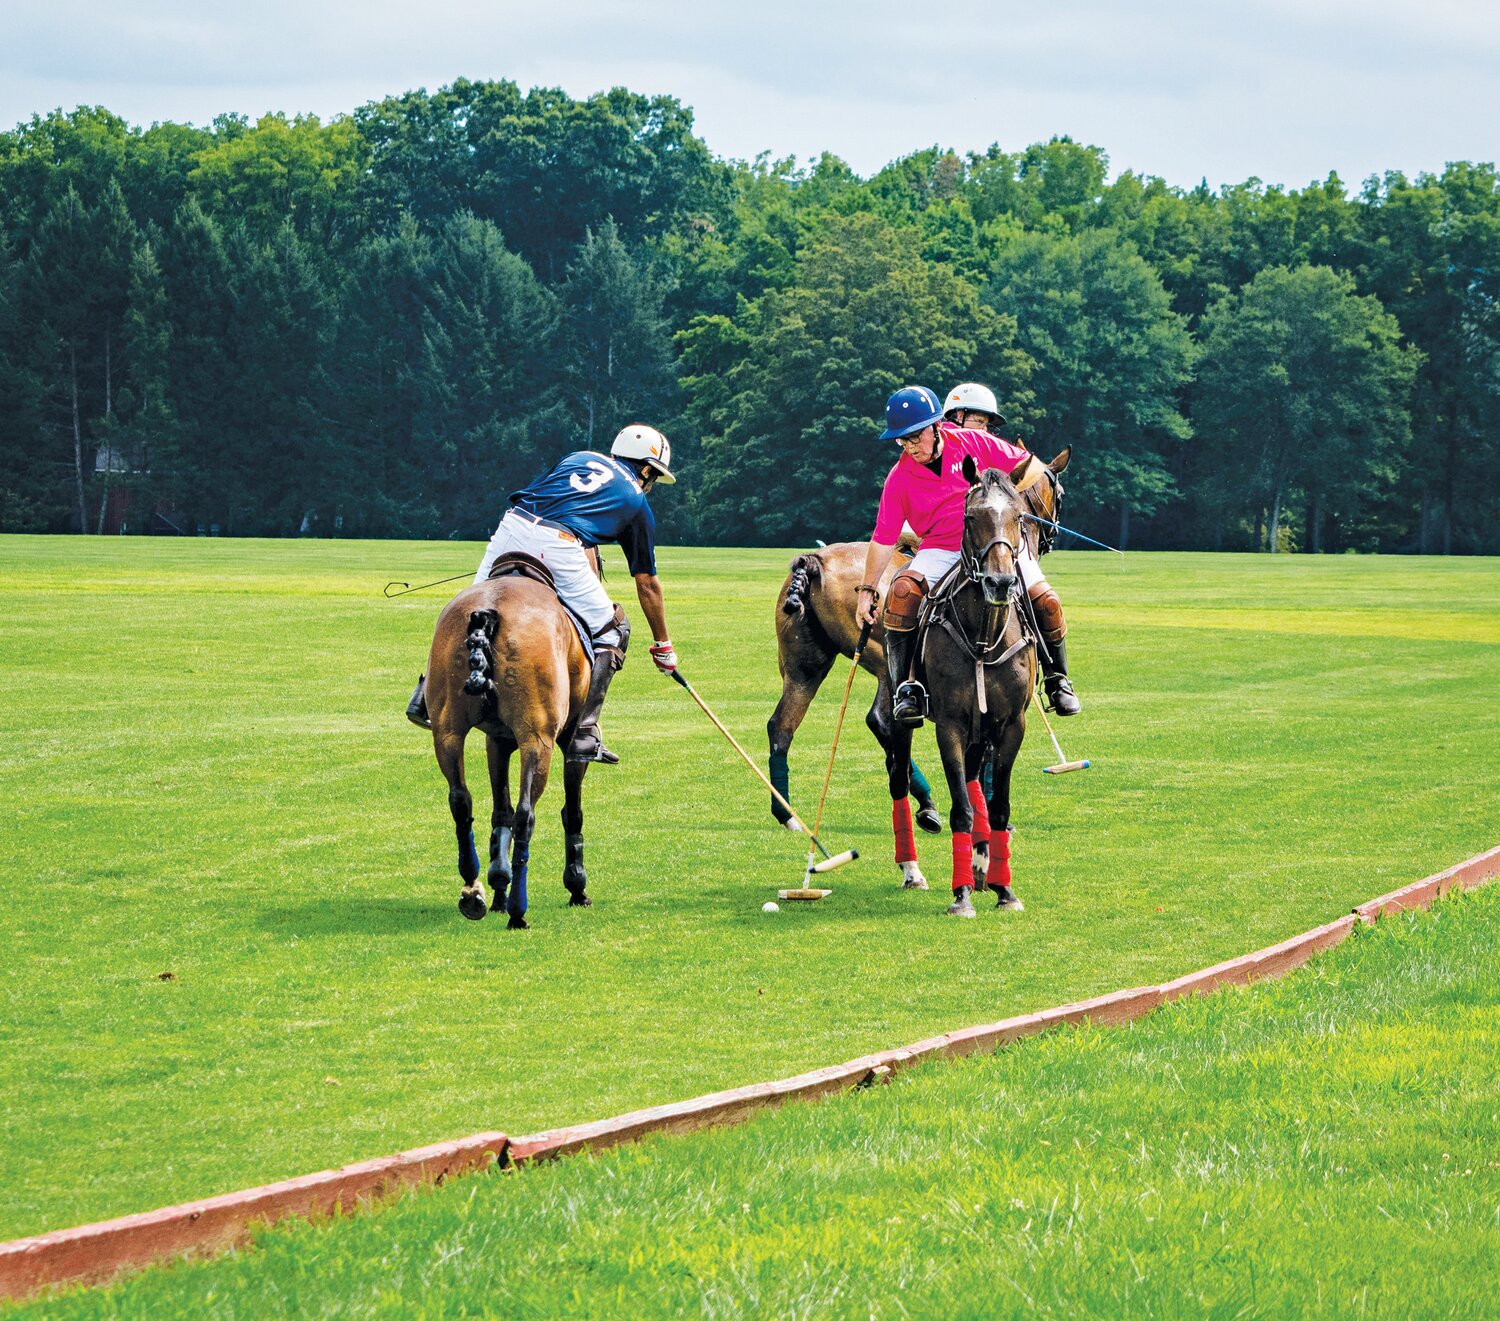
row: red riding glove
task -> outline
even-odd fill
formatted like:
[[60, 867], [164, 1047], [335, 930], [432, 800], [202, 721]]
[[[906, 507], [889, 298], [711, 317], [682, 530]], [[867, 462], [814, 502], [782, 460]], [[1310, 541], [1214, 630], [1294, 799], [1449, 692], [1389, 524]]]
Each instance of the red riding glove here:
[[650, 656], [658, 669], [664, 673], [671, 673], [678, 668], [678, 658], [670, 639], [654, 643], [649, 649]]

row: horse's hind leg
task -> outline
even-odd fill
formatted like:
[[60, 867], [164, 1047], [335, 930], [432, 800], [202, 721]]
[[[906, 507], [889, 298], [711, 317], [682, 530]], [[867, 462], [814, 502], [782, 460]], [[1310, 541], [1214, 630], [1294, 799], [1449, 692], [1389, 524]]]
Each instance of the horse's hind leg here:
[[982, 742], [969, 748], [966, 754], [965, 767], [966, 790], [973, 814], [972, 839], [972, 872], [975, 894], [984, 891], [987, 887], [991, 829], [987, 804], [987, 793], [982, 783], [982, 771], [989, 763], [988, 745]]
[[991, 831], [991, 843], [988, 864], [988, 886], [997, 893], [997, 907], [1019, 912], [1025, 907], [1012, 888], [1011, 859], [1010, 792], [1012, 770], [1022, 743], [1024, 728], [1020, 720], [1014, 720], [1002, 731], [995, 747], [993, 762], [993, 775], [988, 806]]
[[[808, 642], [801, 642], [796, 657], [783, 660], [783, 693], [767, 725], [770, 749], [769, 770], [771, 783], [783, 798], [790, 799], [788, 754], [793, 738], [822, 682], [832, 667], [834, 655]], [[772, 797], [772, 813], [781, 825], [788, 825], [791, 819], [785, 808]]]
[[508, 928], [525, 929], [528, 925], [525, 918], [527, 910], [527, 876], [531, 840], [535, 824], [535, 804], [545, 790], [554, 746], [551, 741], [533, 737], [520, 746], [521, 767], [513, 827], [512, 874], [506, 910], [509, 915]]
[[591, 906], [591, 901], [586, 894], [587, 877], [584, 862], [582, 785], [589, 763], [565, 761], [565, 803], [561, 814], [565, 835], [565, 854], [564, 883], [570, 895], [570, 906]]
[[486, 912], [482, 887], [478, 885], [479, 861], [473, 837], [472, 797], [465, 783], [464, 770], [464, 735], [445, 733], [435, 736], [435, 751], [440, 768], [449, 786], [449, 804], [454, 823], [458, 847], [458, 867], [464, 883], [459, 900], [460, 911], [465, 917], [475, 920], [482, 919]]
[[[941, 819], [932, 800], [930, 784], [908, 753], [908, 787], [917, 800], [916, 824], [926, 833], [942, 833]], [[890, 719], [890, 702], [888, 694], [888, 681], [882, 677], [878, 684], [874, 701], [866, 716], [866, 724], [889, 757], [891, 732], [894, 727]]]
[[487, 737], [487, 756], [492, 792], [492, 828], [490, 837], [488, 879], [493, 892], [489, 911], [499, 912], [504, 909], [511, 878], [510, 854], [512, 841], [514, 813], [509, 790], [509, 762], [516, 745], [492, 735]]

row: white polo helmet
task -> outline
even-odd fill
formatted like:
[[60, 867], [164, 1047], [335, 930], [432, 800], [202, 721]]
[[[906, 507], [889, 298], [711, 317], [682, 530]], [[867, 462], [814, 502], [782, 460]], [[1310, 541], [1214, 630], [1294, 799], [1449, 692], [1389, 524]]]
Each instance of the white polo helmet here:
[[967, 382], [955, 386], [948, 394], [943, 405], [945, 417], [957, 411], [979, 411], [988, 414], [1003, 425], [1004, 419], [1000, 412], [994, 393], [987, 387], [979, 383]]
[[645, 461], [656, 471], [658, 481], [664, 484], [675, 484], [675, 476], [670, 472], [671, 450], [670, 443], [662, 433], [649, 426], [641, 424], [631, 424], [621, 430], [612, 443], [610, 452], [614, 457]]

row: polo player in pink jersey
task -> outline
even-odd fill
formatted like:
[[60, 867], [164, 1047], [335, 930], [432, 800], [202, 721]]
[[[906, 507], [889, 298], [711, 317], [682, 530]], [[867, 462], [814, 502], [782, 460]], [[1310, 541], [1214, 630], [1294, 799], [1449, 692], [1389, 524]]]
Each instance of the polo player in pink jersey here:
[[885, 650], [893, 696], [893, 720], [901, 725], [921, 726], [926, 710], [926, 691], [911, 675], [921, 600], [960, 557], [968, 481], [962, 473], [963, 458], [971, 455], [981, 471], [995, 467], [1007, 475], [1029, 456], [1025, 448], [982, 431], [963, 428], [945, 420], [937, 394], [923, 386], [908, 386], [891, 396], [886, 409], [887, 427], [880, 439], [899, 441], [903, 452], [885, 480], [858, 594], [858, 622], [874, 624], [879, 603], [877, 584], [889, 563], [906, 522], [921, 541], [916, 556], [891, 582], [884, 608]]
[[[1048, 583], [1038, 557], [1029, 547], [1018, 548], [1016, 566], [1037, 623], [1043, 645], [1037, 649], [1046, 695], [1056, 714], [1062, 718], [1081, 712], [1081, 705], [1069, 679], [1064, 638], [1067, 630], [1061, 602], [1055, 589]], [[998, 437], [1005, 424], [993, 392], [981, 383], [965, 382], [954, 387], [944, 399], [945, 418], [963, 428], [983, 431]], [[1045, 554], [1051, 538], [1044, 532], [1038, 539], [1040, 552]]]

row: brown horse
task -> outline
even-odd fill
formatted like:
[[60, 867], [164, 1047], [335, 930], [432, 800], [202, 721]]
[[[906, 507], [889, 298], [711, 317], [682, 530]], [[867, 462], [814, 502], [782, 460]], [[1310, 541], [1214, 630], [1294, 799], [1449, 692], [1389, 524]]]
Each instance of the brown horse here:
[[[952, 887], [956, 898], [948, 913], [972, 918], [971, 893], [982, 880], [996, 891], [998, 907], [1019, 907], [1010, 885], [1010, 779], [1024, 736], [1027, 705], [1036, 682], [1037, 664], [1033, 637], [1022, 628], [1017, 555], [1024, 543], [1026, 500], [1009, 478], [994, 468], [981, 474], [971, 457], [964, 458], [963, 473], [969, 482], [960, 560], [929, 597], [920, 649], [938, 745], [951, 796], [950, 827], [953, 849]], [[894, 803], [906, 796], [912, 728], [895, 725], [888, 786]], [[987, 800], [979, 780], [985, 759], [992, 758], [994, 773]], [[1042, 462], [1032, 455], [1012, 475], [1023, 482], [1029, 465]]]
[[[780, 793], [790, 799], [788, 756], [793, 739], [819, 688], [840, 655], [852, 658], [860, 629], [855, 618], [855, 591], [861, 580], [868, 542], [836, 543], [794, 558], [778, 599], [776, 618], [779, 667], [783, 684], [782, 695], [768, 723], [771, 779]], [[1050, 530], [1031, 521], [1031, 517], [1050, 524], [1056, 517], [1062, 487], [1057, 479], [1068, 465], [1072, 449], [1068, 446], [1046, 465], [1043, 479], [1030, 484], [1022, 496], [1027, 519], [1022, 532], [1034, 553], [1051, 545]], [[888, 679], [883, 647], [884, 627], [877, 621], [859, 664], [877, 678], [877, 690], [865, 721], [886, 754], [889, 774], [893, 748]], [[932, 834], [941, 832], [941, 818], [933, 803], [930, 786], [914, 762], [909, 762], [908, 785], [917, 802], [916, 824]], [[879, 585], [883, 597], [891, 579], [907, 561], [915, 546], [905, 540]], [[926, 886], [914, 861], [904, 873], [915, 889]], [[987, 857], [981, 843], [975, 851], [975, 868], [983, 875]], [[772, 799], [772, 812], [785, 825], [786, 812]]]
[[[771, 781], [784, 798], [790, 798], [788, 757], [792, 740], [821, 684], [839, 656], [854, 657], [859, 631], [853, 610], [854, 591], [861, 578], [867, 543], [836, 543], [795, 558], [777, 600], [776, 621], [779, 668], [783, 685], [781, 697], [767, 725], [770, 748], [769, 768]], [[876, 694], [865, 719], [868, 727], [889, 755], [891, 725], [883, 626], [877, 622], [860, 657], [860, 666], [877, 678]], [[914, 764], [911, 769], [911, 789], [918, 801], [917, 824], [931, 833], [941, 832], [941, 823], [926, 780]], [[905, 545], [879, 584], [882, 592], [915, 548]], [[772, 814], [785, 826], [789, 819], [784, 808], [772, 798]]]
[[[464, 883], [458, 905], [465, 918], [483, 919], [486, 909], [473, 833], [473, 803], [464, 776], [464, 743], [471, 728], [485, 733], [493, 799], [488, 880], [494, 892], [489, 911], [508, 911], [510, 929], [527, 928], [527, 871], [537, 803], [545, 788], [555, 747], [566, 743], [589, 688], [590, 664], [574, 626], [553, 590], [539, 581], [515, 575], [495, 577], [464, 590], [450, 601], [438, 620], [427, 671], [426, 696], [437, 760], [449, 787], [449, 802], [458, 841], [458, 867]], [[565, 762], [563, 824], [566, 837], [564, 879], [573, 906], [589, 906], [583, 857], [581, 790], [588, 763]], [[519, 795], [512, 806], [509, 783], [509, 760], [520, 751]]]

